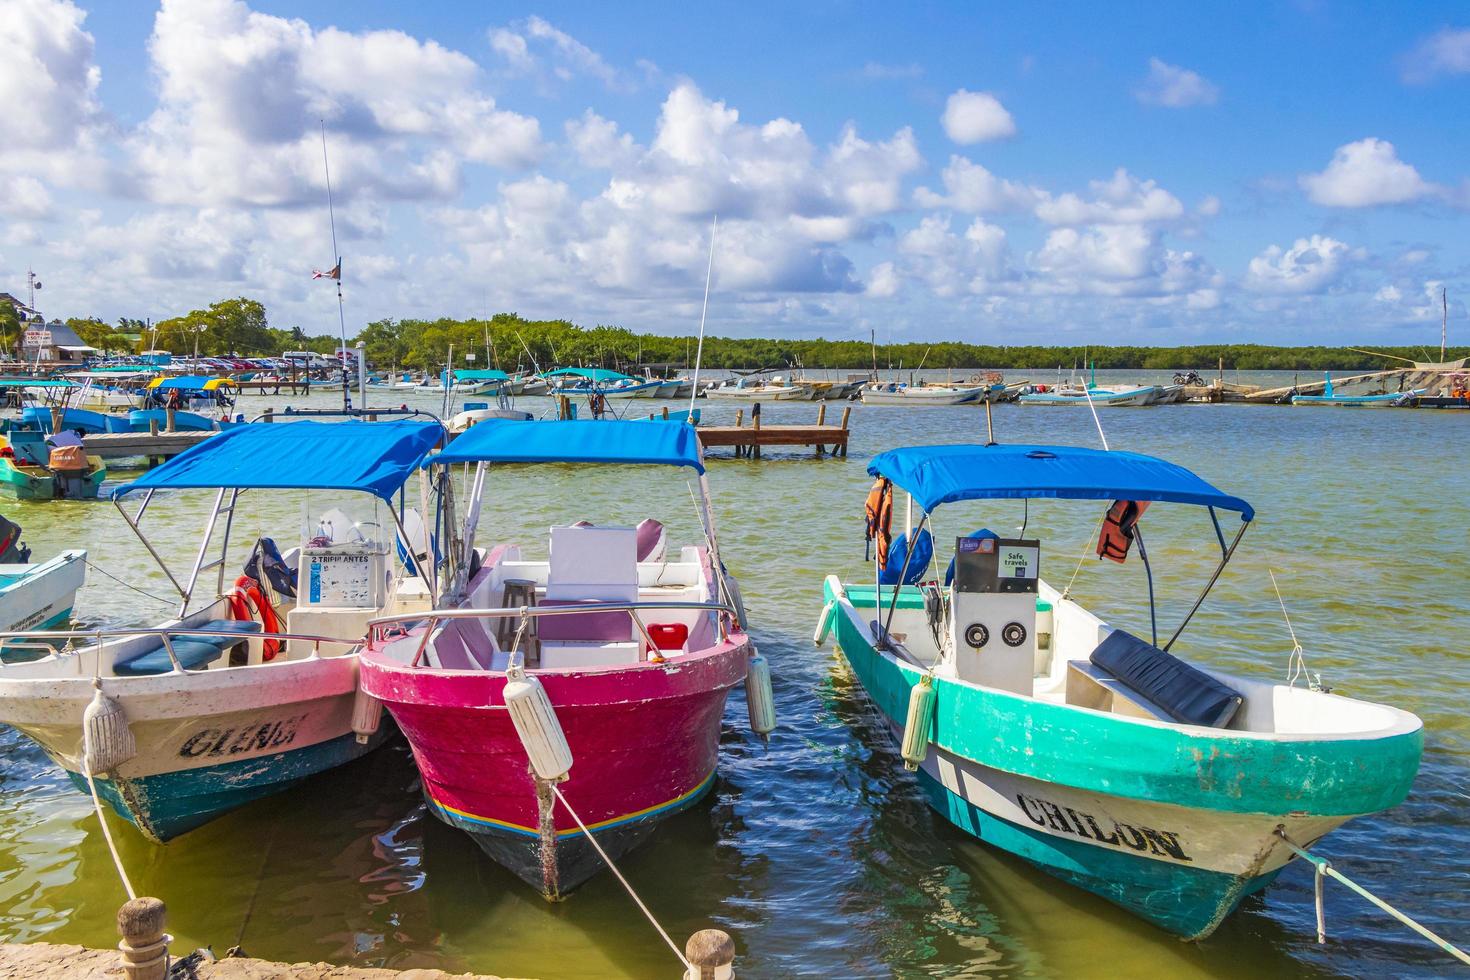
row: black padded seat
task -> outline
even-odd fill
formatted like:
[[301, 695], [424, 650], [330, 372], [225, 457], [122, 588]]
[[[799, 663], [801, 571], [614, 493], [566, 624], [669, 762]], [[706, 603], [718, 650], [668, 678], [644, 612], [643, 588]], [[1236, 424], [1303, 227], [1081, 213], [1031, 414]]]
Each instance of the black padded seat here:
[[1104, 670], [1163, 710], [1177, 722], [1221, 729], [1231, 722], [1244, 700], [1240, 693], [1165, 651], [1125, 631], [1115, 630], [1089, 655], [1091, 663]]

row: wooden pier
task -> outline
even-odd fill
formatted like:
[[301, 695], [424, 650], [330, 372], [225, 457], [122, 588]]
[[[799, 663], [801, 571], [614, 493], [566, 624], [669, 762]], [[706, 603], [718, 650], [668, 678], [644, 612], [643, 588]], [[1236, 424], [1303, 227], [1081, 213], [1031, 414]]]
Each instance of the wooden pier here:
[[707, 449], [713, 447], [734, 447], [736, 457], [761, 458], [762, 446], [813, 446], [818, 457], [826, 455], [847, 457], [851, 406], [844, 407], [839, 425], [825, 424], [826, 403], [819, 404], [816, 423], [812, 425], [766, 425], [762, 422], [759, 402], [752, 407], [751, 424], [746, 426], [743, 408], [738, 412], [735, 426], [700, 426], [696, 430], [702, 444]]
[[112, 433], [86, 434], [82, 438], [85, 453], [107, 459], [138, 457], [147, 457], [152, 460], [175, 456], [218, 432], [212, 431], [200, 431]]

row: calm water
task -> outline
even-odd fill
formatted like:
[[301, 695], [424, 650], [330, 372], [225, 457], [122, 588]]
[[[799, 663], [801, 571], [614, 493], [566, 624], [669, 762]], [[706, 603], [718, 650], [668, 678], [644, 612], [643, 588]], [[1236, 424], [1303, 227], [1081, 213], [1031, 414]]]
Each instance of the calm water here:
[[[725, 559], [742, 583], [756, 643], [773, 662], [780, 728], [765, 746], [747, 730], [743, 695], [736, 691], [727, 710], [720, 781], [707, 803], [666, 823], [623, 869], [676, 939], [713, 923], [735, 936], [741, 976], [1192, 976], [1445, 975], [1452, 964], [1339, 886], [1328, 883], [1329, 946], [1314, 943], [1311, 875], [1294, 866], [1203, 944], [1184, 944], [957, 832], [925, 806], [839, 656], [810, 642], [825, 573], [866, 580], [861, 533], [866, 460], [892, 445], [984, 439], [984, 412], [975, 408], [916, 410], [854, 406], [851, 458], [816, 460], [797, 452], [710, 464]], [[1451, 413], [1224, 406], [1102, 411], [1111, 446], [1165, 455], [1253, 502], [1260, 516], [1216, 591], [1181, 641], [1183, 653], [1231, 670], [1284, 678], [1291, 643], [1266, 572], [1274, 568], [1310, 667], [1341, 693], [1391, 702], [1418, 713], [1428, 726], [1423, 767], [1408, 802], [1388, 814], [1351, 823], [1321, 848], [1340, 867], [1455, 941], [1470, 942], [1470, 723], [1465, 716], [1470, 605], [1470, 477], [1462, 458], [1470, 417]], [[115, 822], [136, 887], [167, 900], [177, 950], [210, 944], [275, 959], [486, 971], [514, 977], [676, 977], [680, 968], [608, 874], [550, 906], [424, 810], [408, 750], [401, 744], [157, 848]], [[0, 939], [111, 944], [121, 892], [90, 806], [26, 739], [0, 731]], [[683, 475], [545, 468], [507, 472], [484, 525], [541, 550], [548, 524], [578, 520], [664, 519], [676, 540], [693, 541], [697, 525]], [[166, 582], [107, 502], [24, 505], [4, 502], [39, 555], [76, 545], [132, 586], [166, 598]], [[1149, 512], [1150, 546], [1162, 594], [1160, 630], [1170, 627], [1206, 576], [1216, 545], [1203, 513], [1163, 505]], [[1043, 538], [1043, 574], [1056, 584], [1072, 576], [1102, 505], [1033, 505], [1027, 529]], [[1148, 629], [1141, 568], [1085, 561], [1073, 591], [1099, 614], [1139, 632]], [[1000, 407], [993, 412], [998, 440], [1098, 444], [1086, 409]], [[77, 607], [86, 622], [147, 624], [168, 607], [93, 572]], [[193, 548], [206, 502], [199, 494], [154, 505], [154, 532], [179, 555]], [[940, 510], [939, 539], [985, 525], [1005, 530], [1021, 524], [1020, 504]], [[295, 542], [300, 501], [252, 501], [243, 529]], [[811, 420], [814, 404], [766, 406], [769, 422]], [[247, 413], [292, 399], [243, 398]], [[707, 420], [734, 416], [734, 407], [703, 406]]]

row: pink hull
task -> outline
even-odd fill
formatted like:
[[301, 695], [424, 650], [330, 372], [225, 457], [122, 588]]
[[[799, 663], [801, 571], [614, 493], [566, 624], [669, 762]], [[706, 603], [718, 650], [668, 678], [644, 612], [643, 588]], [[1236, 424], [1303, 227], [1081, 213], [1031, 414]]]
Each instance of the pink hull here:
[[[663, 663], [576, 671], [531, 671], [545, 687], [572, 751], [571, 776], [558, 788], [613, 858], [640, 842], [657, 821], [697, 801], [712, 783], [717, 761], [720, 724], [728, 691], [744, 679], [749, 652], [747, 637], [734, 633], [728, 642]], [[410, 742], [429, 801], [442, 819], [472, 834], [491, 855], [552, 898], [560, 897], [602, 866], [569, 813], [533, 778], [525, 751], [503, 704], [504, 674], [409, 667], [369, 650], [360, 657], [363, 689], [383, 701]]]

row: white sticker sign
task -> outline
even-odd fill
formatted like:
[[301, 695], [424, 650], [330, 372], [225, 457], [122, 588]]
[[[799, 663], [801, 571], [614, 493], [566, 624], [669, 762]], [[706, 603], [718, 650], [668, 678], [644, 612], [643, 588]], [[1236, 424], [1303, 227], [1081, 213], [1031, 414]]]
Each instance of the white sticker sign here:
[[361, 607], [371, 605], [373, 597], [370, 578], [372, 562], [368, 554], [349, 554], [345, 555], [312, 555], [308, 557], [308, 588], [309, 602], [314, 605]]
[[29, 329], [24, 332], [23, 341], [23, 346], [30, 347], [43, 347], [50, 346], [52, 342], [52, 331], [44, 329]]
[[999, 550], [999, 578], [1034, 579], [1038, 577], [1039, 557], [1039, 549], [1035, 547], [1025, 547], [1006, 545]]

